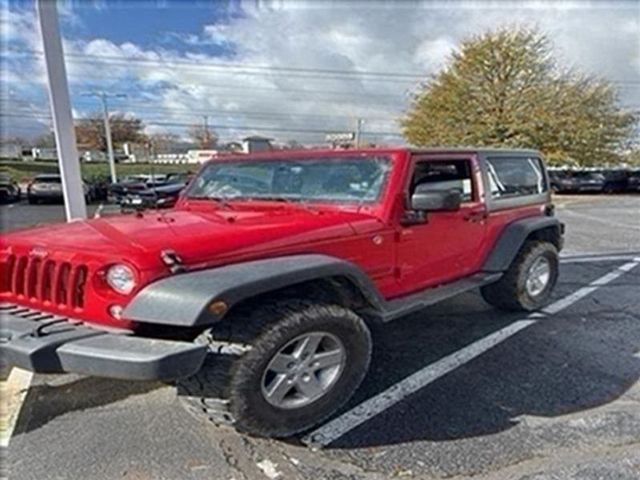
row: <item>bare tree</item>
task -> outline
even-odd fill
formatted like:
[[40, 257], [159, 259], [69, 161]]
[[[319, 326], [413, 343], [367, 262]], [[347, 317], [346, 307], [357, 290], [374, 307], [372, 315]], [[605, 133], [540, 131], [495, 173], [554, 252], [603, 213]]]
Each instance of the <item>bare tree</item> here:
[[193, 124], [189, 129], [188, 134], [191, 140], [201, 149], [205, 150], [214, 148], [217, 144], [218, 138], [216, 134], [211, 129], [206, 126], [202, 124]]

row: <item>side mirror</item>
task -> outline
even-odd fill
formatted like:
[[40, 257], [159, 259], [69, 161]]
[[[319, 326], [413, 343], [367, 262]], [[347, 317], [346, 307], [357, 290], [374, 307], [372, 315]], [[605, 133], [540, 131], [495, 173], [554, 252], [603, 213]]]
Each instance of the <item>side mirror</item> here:
[[454, 211], [459, 209], [461, 204], [462, 198], [461, 192], [457, 189], [441, 190], [434, 190], [430, 189], [431, 185], [427, 184], [417, 185], [414, 193], [411, 198], [411, 208], [416, 211]]

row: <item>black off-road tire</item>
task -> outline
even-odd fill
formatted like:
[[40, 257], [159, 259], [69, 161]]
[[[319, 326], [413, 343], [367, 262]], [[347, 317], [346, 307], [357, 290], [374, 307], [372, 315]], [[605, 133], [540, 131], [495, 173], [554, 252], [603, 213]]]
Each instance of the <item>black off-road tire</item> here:
[[[485, 301], [493, 306], [504, 310], [529, 312], [541, 309], [548, 303], [558, 278], [559, 267], [558, 252], [557, 248], [550, 242], [532, 240], [526, 242], [503, 276], [499, 281], [481, 288], [481, 293]], [[528, 293], [525, 285], [527, 273], [534, 262], [540, 256], [546, 257], [549, 261], [551, 273], [547, 285], [540, 294], [532, 296]]]
[[[359, 386], [366, 374], [370, 363], [372, 343], [369, 330], [364, 321], [354, 312], [341, 306], [324, 302], [301, 300], [286, 300], [264, 305], [258, 304], [250, 305], [232, 313], [229, 317], [199, 338], [210, 345], [211, 354], [207, 355], [202, 369], [194, 376], [178, 381], [178, 396], [189, 411], [200, 419], [206, 419], [217, 425], [230, 425], [242, 432], [265, 437], [287, 437], [314, 427], [330, 416], [346, 403]], [[340, 377], [326, 394], [308, 405], [292, 409], [277, 408], [266, 401], [261, 390], [262, 375], [273, 356], [291, 340], [305, 333], [314, 331], [328, 332], [340, 339], [345, 349], [347, 358]]]

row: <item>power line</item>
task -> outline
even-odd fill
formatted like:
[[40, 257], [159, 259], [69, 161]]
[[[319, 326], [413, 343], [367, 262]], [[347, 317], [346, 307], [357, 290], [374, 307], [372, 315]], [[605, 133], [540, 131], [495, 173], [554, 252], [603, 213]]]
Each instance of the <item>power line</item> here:
[[[158, 121], [165, 121], [166, 117], [170, 116], [178, 121], [185, 121], [192, 119], [192, 125], [199, 123], [201, 117], [210, 115], [211, 111], [201, 114], [194, 112], [157, 112], [149, 114], [135, 110], [136, 117], [147, 123]], [[353, 122], [356, 117], [350, 116], [337, 116], [333, 117], [328, 115], [322, 118], [312, 119], [303, 123], [307, 126], [316, 126], [323, 127], [327, 124], [327, 120], [331, 120], [338, 121], [344, 124]], [[368, 117], [358, 117], [361, 121], [365, 121], [370, 125], [374, 125], [380, 127], [395, 127], [399, 118], [390, 118], [380, 121], [373, 120]], [[39, 111], [23, 108], [11, 109], [11, 113], [22, 115], [47, 115], [43, 111]], [[298, 126], [301, 121], [297, 121], [292, 118], [272, 117], [257, 117], [256, 120], [284, 122], [291, 122]], [[230, 122], [244, 122], [245, 117], [234, 115], [216, 115], [217, 118]], [[82, 121], [89, 120], [86, 118], [78, 118], [75, 120]]]
[[[150, 99], [145, 102], [127, 101], [126, 105], [115, 105], [118, 107], [126, 109], [130, 107], [131, 110], [155, 113], [169, 113], [173, 114], [177, 113], [194, 114], [198, 114], [202, 115], [207, 114], [231, 117], [254, 117], [277, 118], [288, 118], [292, 117], [309, 118], [334, 118], [353, 119], [356, 115], [372, 121], [386, 121], [393, 120], [393, 117], [388, 116], [384, 117], [378, 116], [368, 116], [360, 112], [356, 112], [352, 115], [336, 114], [289, 113], [282, 113], [261, 111], [245, 110], [194, 109], [186, 108], [158, 107], [149, 106]], [[11, 102], [15, 99], [4, 97], [0, 97], [0, 102]], [[80, 101], [73, 101], [76, 106]], [[20, 100], [23, 104], [26, 101]], [[27, 105], [28, 108], [33, 105]]]
[[[333, 129], [329, 128], [317, 129], [293, 128], [289, 128], [262, 126], [239, 126], [219, 124], [208, 125], [215, 130], [234, 130], [245, 131], [258, 130], [274, 132], [305, 133], [313, 133], [324, 134]], [[192, 123], [169, 122], [159, 121], [145, 122], [149, 125], [164, 126], [189, 127], [193, 125]], [[43, 115], [27, 115], [0, 113], [0, 117], [14, 117], [45, 120], [51, 118]], [[367, 131], [366, 134], [386, 136], [403, 136], [396, 132], [376, 131]], [[86, 119], [75, 119], [80, 122]]]
[[[355, 81], [360, 82], [364, 80], [368, 82], [380, 82], [401, 83], [414, 82], [419, 79], [404, 78], [370, 77], [363, 78], [345, 74], [341, 75], [333, 75], [313, 73], [300, 73], [281, 71], [272, 71], [266, 72], [262, 71], [242, 70], [238, 70], [224, 67], [212, 67], [216, 74], [258, 76], [264, 77], [266, 73], [272, 76], [286, 76], [288, 79], [293, 78], [297, 79], [308, 78], [316, 80], [332, 80]], [[175, 69], [175, 68], [188, 69], [211, 69], [211, 65], [201, 64], [190, 64], [182, 65], [178, 63], [170, 62], [147, 63], [155, 67]], [[131, 63], [126, 56], [121, 59], [115, 60], [105, 60], [101, 63], [113, 66], [119, 66], [131, 68]], [[107, 58], [98, 56], [92, 59], [72, 58], [67, 59], [71, 63], [89, 63], [93, 64], [98, 63], [101, 58]], [[39, 58], [37, 55], [31, 58]], [[426, 75], [420, 78], [424, 79]]]
[[[66, 53], [64, 56], [77, 63], [96, 62], [131, 66], [131, 63], [140, 63], [170, 68], [175, 65], [181, 65], [189, 68], [204, 69], [220, 69], [222, 73], [260, 74], [259, 72], [265, 72], [283, 74], [306, 74], [301, 76], [316, 75], [320, 79], [329, 79], [334, 78], [326, 75], [337, 76], [380, 77], [375, 80], [386, 81], [396, 80], [404, 81], [424, 79], [430, 75], [419, 72], [399, 72], [337, 69], [290, 67], [233, 63], [218, 63], [196, 58], [192, 59], [166, 59], [162, 58], [154, 59], [138, 57], [126, 57], [107, 55], [95, 55], [83, 53]], [[8, 52], [16, 53], [32, 57], [38, 57], [42, 56], [42, 51], [11, 48], [5, 48], [4, 56]], [[622, 85], [640, 85], [640, 80], [625, 80], [609, 80], [610, 83]], [[362, 80], [361, 77], [354, 80]]]
[[[357, 70], [331, 69], [321, 68], [285, 67], [269, 65], [242, 64], [240, 63], [216, 63], [214, 62], [202, 63], [207, 60], [195, 58], [191, 60], [183, 59], [173, 59], [169, 60], [160, 58], [156, 59], [137, 57], [124, 57], [108, 55], [95, 55], [83, 53], [66, 53], [65, 57], [77, 59], [95, 60], [117, 62], [128, 62], [145, 63], [155, 65], [178, 65], [193, 66], [199, 68], [216, 68], [228, 70], [233, 69], [252, 70], [289, 73], [303, 73], [358, 76], [366, 76], [415, 79], [424, 78], [424, 73], [418, 72], [400, 72]], [[12, 48], [8, 48], [4, 51], [34, 56], [42, 56], [43, 52], [35, 50], [25, 50]]]
[[[245, 94], [260, 91], [282, 93], [321, 94], [341, 96], [373, 98], [394, 98], [399, 99], [407, 94], [405, 92], [395, 93], [376, 93], [364, 91], [333, 90], [289, 88], [285, 87], [277, 87], [255, 86], [251, 85], [245, 86], [236, 84], [232, 85], [228, 84], [214, 84], [203, 82], [186, 82], [181, 79], [178, 80], [181, 86], [190, 86], [207, 87], [208, 89], [227, 90], [242, 90]], [[95, 80], [114, 81], [123, 81], [123, 77], [96, 76], [83, 74], [81, 75], [70, 75], [70, 78]]]
[[[267, 65], [237, 64], [229, 63], [218, 63], [210, 62], [202, 64], [202, 60], [196, 59], [191, 60], [181, 59], [152, 59], [137, 57], [124, 57], [104, 55], [95, 55], [83, 53], [66, 53], [66, 57], [88, 60], [108, 61], [129, 64], [130, 62], [145, 63], [156, 65], [185, 65], [200, 69], [201, 68], [218, 68], [226, 70], [240, 69], [259, 70], [281, 72], [292, 72], [322, 74], [360, 76], [371, 76], [395, 78], [418, 79], [423, 79], [428, 75], [423, 72], [399, 72], [379, 71], [332, 69], [309, 67], [305, 68], [299, 67], [286, 67]], [[610, 83], [625, 84], [640, 84], [640, 80], [628, 80], [611, 80]], [[43, 53], [36, 51], [25, 51], [33, 54], [40, 55]]]
[[[118, 105], [112, 106], [112, 111], [118, 111], [123, 113], [130, 110], [137, 114], [169, 114], [174, 116], [187, 117], [194, 117], [200, 115], [215, 115], [221, 117], [242, 119], [247, 118], [281, 119], [286, 119], [303, 118], [309, 121], [325, 119], [336, 119], [353, 120], [356, 114], [350, 115], [330, 114], [308, 113], [283, 113], [241, 110], [194, 109], [184, 108], [160, 107], [149, 107], [148, 103], [144, 104], [135, 102], [127, 102], [127, 105]], [[9, 105], [3, 108], [10, 108], [14, 110], [23, 109], [22, 113], [31, 113], [35, 107], [33, 104], [25, 103], [18, 103], [17, 108], [10, 105], [13, 99], [0, 98], [0, 104]], [[359, 114], [356, 116], [374, 123], [394, 123], [399, 118], [392, 116], [382, 117]], [[39, 108], [43, 110], [47, 108], [43, 104]], [[76, 106], [78, 102], [73, 102]]]
[[[266, 86], [254, 85], [222, 84], [210, 83], [205, 81], [189, 82], [185, 82], [184, 79], [169, 79], [165, 82], [174, 81], [178, 82], [182, 85], [195, 86], [201, 87], [204, 86], [211, 89], [228, 90], [242, 90], [244, 93], [243, 97], [254, 91], [276, 92], [280, 93], [321, 94], [355, 97], [374, 98], [394, 98], [399, 99], [407, 95], [407, 91], [392, 93], [378, 93], [360, 90], [356, 91], [348, 90], [329, 90], [313, 88], [292, 88], [276, 86], [270, 87]], [[102, 86], [106, 81], [121, 82], [125, 80], [126, 76], [105, 75], [100, 73], [90, 72], [69, 72], [69, 77], [78, 80], [99, 80]], [[205, 72], [191, 72], [190, 75], [200, 75], [206, 78], [211, 76]], [[136, 78], [135, 81], [140, 82], [144, 82], [144, 78]], [[170, 70], [171, 75], [176, 74], [175, 70]], [[123, 66], [130, 68], [129, 63]], [[159, 79], [156, 83], [162, 83]], [[169, 66], [164, 67], [169, 69]]]

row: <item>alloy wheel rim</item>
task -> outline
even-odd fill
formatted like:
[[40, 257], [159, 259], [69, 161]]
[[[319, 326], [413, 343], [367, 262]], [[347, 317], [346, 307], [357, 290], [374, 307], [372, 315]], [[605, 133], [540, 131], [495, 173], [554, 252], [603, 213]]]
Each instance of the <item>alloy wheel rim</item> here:
[[287, 409], [299, 408], [310, 404], [322, 397], [332, 388], [341, 376], [346, 359], [346, 352], [343, 344], [336, 336], [327, 332], [308, 332], [291, 340], [274, 355], [268, 364], [262, 376], [261, 387], [263, 398], [270, 404], [278, 408]]
[[550, 262], [546, 257], [540, 256], [532, 263], [527, 272], [527, 277], [525, 282], [525, 286], [528, 294], [533, 297], [540, 295], [546, 288], [551, 277], [551, 266]]

